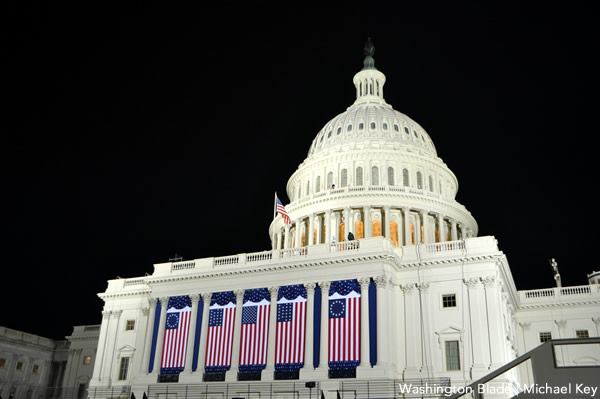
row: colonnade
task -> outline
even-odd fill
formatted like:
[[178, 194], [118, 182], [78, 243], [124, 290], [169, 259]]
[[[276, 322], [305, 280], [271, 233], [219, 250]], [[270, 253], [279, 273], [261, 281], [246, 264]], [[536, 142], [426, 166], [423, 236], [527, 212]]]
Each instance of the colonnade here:
[[[328, 370], [329, 333], [328, 329], [329, 299], [329, 280], [317, 283], [321, 290], [321, 304], [315, 304], [315, 283], [304, 284], [307, 293], [304, 358], [304, 365], [302, 370], [326, 374]], [[190, 295], [192, 306], [191, 324], [187, 340], [185, 368], [181, 374], [202, 378], [205, 366], [204, 353], [206, 349], [209, 311], [212, 292], [201, 292], [203, 293]], [[147, 332], [154, 330], [156, 307], [160, 302], [159, 321], [157, 335], [146, 334], [141, 372], [159, 377], [162, 348], [164, 343], [166, 312], [169, 297], [152, 298]], [[369, 300], [369, 286], [372, 280], [377, 285], [377, 297], [386, 295], [387, 279], [382, 276], [374, 278], [366, 277], [358, 279], [361, 289], [361, 314], [360, 367], [371, 367], [370, 351]], [[275, 367], [275, 342], [278, 287], [269, 287], [271, 307], [269, 322], [266, 368], [261, 380], [272, 380]], [[231, 365], [230, 369], [226, 374], [226, 380], [231, 381], [236, 380], [239, 365], [241, 318], [244, 290], [236, 290], [236, 317], [234, 326]], [[386, 307], [387, 299], [379, 300], [376, 320], [377, 326], [377, 341], [382, 342], [389, 333], [387, 326]], [[313, 359], [315, 348], [314, 323], [319, 323], [319, 338], [318, 366], [314, 368]], [[386, 363], [386, 344], [379, 344], [377, 352], [377, 363], [382, 365]], [[320, 305], [321, 315], [320, 320], [315, 320], [314, 310]], [[200, 335], [198, 346], [193, 345], [199, 327]], [[197, 318], [199, 306], [203, 306], [202, 319]], [[196, 368], [192, 367], [195, 351], [197, 355]], [[151, 352], [154, 339], [156, 343], [153, 359]]]
[[341, 209], [332, 209], [302, 217], [274, 231], [272, 238], [272, 249], [288, 249], [346, 240], [350, 231], [356, 239], [368, 237], [383, 236], [390, 239], [397, 246], [452, 241], [470, 237], [471, 233], [470, 229], [463, 224], [445, 216], [440, 213], [434, 213], [424, 210], [386, 206], [378, 207], [365, 206], [360, 208], [348, 207]]

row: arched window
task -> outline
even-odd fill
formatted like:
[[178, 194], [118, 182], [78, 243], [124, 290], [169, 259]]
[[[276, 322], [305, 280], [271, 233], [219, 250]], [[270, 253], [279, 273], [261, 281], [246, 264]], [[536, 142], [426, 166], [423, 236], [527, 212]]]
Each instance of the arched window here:
[[327, 135], [328, 138], [330, 138], [332, 133], [332, 131], [329, 131]]
[[399, 130], [399, 128], [397, 124], [394, 124], [394, 129], [397, 133]]
[[393, 186], [394, 186], [395, 182], [394, 181], [394, 168], [392, 167], [388, 167], [388, 185]]
[[333, 185], [333, 172], [328, 172], [327, 177], [327, 189], [331, 189]]
[[373, 130], [376, 128], [376, 124], [375, 122], [371, 122], [370, 125], [370, 129]]
[[321, 192], [320, 191], [320, 176], [317, 176], [315, 183], [315, 193]]
[[306, 194], [307, 196], [310, 195], [310, 181], [307, 181], [306, 188]]
[[352, 125], [351, 124], [347, 126], [347, 130], [349, 133], [352, 129]]
[[297, 187], [297, 199], [299, 199], [301, 195], [301, 184], [299, 183]]
[[379, 184], [379, 171], [377, 166], [373, 166], [372, 168], [371, 181], [371, 185], [376, 186], [380, 185]]
[[387, 130], [388, 128], [388, 127], [387, 123], [383, 123], [382, 126], [383, 130]]
[[362, 122], [360, 123], [359, 124], [359, 130], [363, 130], [364, 128], [364, 123]]
[[404, 127], [404, 131], [408, 136], [410, 134], [409, 131], [408, 127]]
[[422, 174], [419, 170], [417, 173], [417, 188], [419, 189], [423, 189], [423, 181]]
[[442, 194], [442, 183], [440, 179], [439, 184], [439, 193]]
[[356, 168], [356, 172], [355, 185], [358, 186], [362, 186], [363, 184], [363, 169], [362, 167], [358, 167]]
[[402, 173], [403, 175], [403, 186], [407, 187], [410, 184], [409, 179], [409, 173], [407, 169], [405, 168], [404, 168]]
[[341, 187], [346, 187], [347, 185], [347, 169], [342, 169], [341, 174], [341, 180], [340, 178], [341, 183]]
[[432, 176], [429, 176], [429, 189], [432, 193], [434, 190], [434, 185]]

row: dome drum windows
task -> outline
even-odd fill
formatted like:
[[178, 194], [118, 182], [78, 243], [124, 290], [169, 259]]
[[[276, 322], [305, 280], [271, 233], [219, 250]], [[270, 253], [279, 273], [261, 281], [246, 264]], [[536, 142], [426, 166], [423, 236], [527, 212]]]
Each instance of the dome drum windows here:
[[429, 179], [429, 191], [432, 192], [434, 191], [434, 187], [433, 178], [430, 174]]
[[363, 168], [359, 166], [359, 167], [356, 168], [355, 185], [358, 186], [362, 186], [363, 184]]
[[423, 177], [421, 172], [419, 170], [416, 175], [417, 177], [417, 188], [419, 189], [423, 189]]
[[370, 124], [370, 128], [371, 130], [375, 130], [376, 128], [376, 124], [375, 122], [371, 122]]
[[333, 178], [333, 172], [328, 172], [327, 177], [326, 184], [327, 182], [327, 189], [332, 189], [336, 187], [334, 187]]
[[347, 127], [347, 131], [349, 132], [352, 131], [352, 126], [350, 123]]
[[379, 169], [377, 166], [373, 166], [371, 170], [371, 185], [374, 186], [378, 186], [379, 184]]
[[359, 123], [359, 130], [364, 130], [364, 123], [360, 122], [362, 123]]
[[397, 132], [399, 132], [399, 126], [396, 124], [394, 124], [394, 130]]
[[394, 186], [395, 183], [394, 178], [394, 168], [392, 167], [388, 167], [387, 173], [388, 183], [389, 186]]
[[320, 191], [320, 176], [317, 176], [315, 182], [315, 193], [321, 192]]
[[403, 185], [404, 187], [408, 187], [410, 185], [409, 174], [408, 169], [404, 168], [402, 172], [403, 178]]
[[388, 124], [384, 122], [382, 125], [383, 130], [388, 130]]
[[342, 187], [346, 187], [348, 182], [347, 181], [347, 169], [342, 169], [341, 171], [340, 182], [340, 186]]

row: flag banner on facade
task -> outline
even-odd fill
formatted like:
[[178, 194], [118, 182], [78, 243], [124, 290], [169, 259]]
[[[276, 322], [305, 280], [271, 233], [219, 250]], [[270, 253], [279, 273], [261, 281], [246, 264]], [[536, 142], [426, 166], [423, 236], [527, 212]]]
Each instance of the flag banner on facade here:
[[236, 298], [232, 291], [212, 293], [210, 308], [209, 309], [207, 339], [205, 355], [205, 368], [206, 372], [223, 371], [228, 370], [231, 364], [231, 357], [233, 338], [236, 307]]
[[360, 286], [357, 280], [332, 281], [329, 292], [329, 367], [333, 369], [353, 368], [359, 365], [360, 359]]
[[281, 215], [283, 220], [285, 224], [290, 224], [291, 222], [290, 218], [287, 212], [285, 207], [281, 201], [277, 196], [277, 194], [275, 194], [276, 208], [277, 213]]
[[166, 321], [161, 361], [161, 374], [172, 374], [181, 372], [185, 368], [186, 350], [191, 320], [191, 300], [189, 296], [169, 297], [166, 313]]
[[270, 294], [267, 288], [262, 288], [258, 289], [252, 289], [244, 291], [244, 296], [242, 308], [241, 327], [239, 369], [241, 371], [258, 371], [266, 368], [267, 358], [268, 332], [269, 324], [270, 300]]
[[277, 312], [276, 335], [275, 364], [275, 369], [279, 371], [294, 371], [302, 368], [304, 363], [305, 341], [306, 307], [306, 288], [302, 285], [292, 285], [280, 287], [278, 291]]

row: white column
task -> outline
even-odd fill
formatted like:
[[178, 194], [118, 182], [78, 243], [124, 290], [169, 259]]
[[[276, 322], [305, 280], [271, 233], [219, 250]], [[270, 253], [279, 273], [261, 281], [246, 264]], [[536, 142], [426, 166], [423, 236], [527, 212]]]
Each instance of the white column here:
[[364, 234], [365, 238], [372, 237], [372, 227], [370, 211], [370, 207], [365, 207], [363, 208], [364, 218], [364, 222], [363, 220], [364, 228]]
[[429, 231], [428, 212], [426, 211], [421, 211], [421, 216], [423, 227], [423, 237], [422, 244], [429, 243]]
[[360, 367], [365, 368], [371, 368], [370, 359], [370, 340], [369, 317], [369, 292], [370, 278], [367, 277], [359, 279], [361, 290], [361, 340]]
[[415, 284], [413, 283], [401, 286], [404, 299], [404, 306], [402, 310], [402, 316], [405, 328], [402, 337], [406, 350], [404, 356], [404, 365], [402, 377], [406, 379], [416, 378], [420, 376], [419, 373], [421, 354], [421, 333], [418, 292], [415, 288]]
[[398, 374], [406, 367], [404, 355], [407, 352], [403, 335], [406, 328], [405, 323], [403, 310], [405, 306], [402, 286], [396, 284], [392, 284], [393, 298], [392, 307], [391, 305], [392, 315], [391, 320], [395, 323], [394, 325], [395, 331], [392, 336], [393, 338], [393, 346], [395, 349], [395, 357], [394, 361]]
[[277, 305], [278, 291], [279, 287], [269, 287], [270, 297], [270, 309], [269, 320], [268, 335], [267, 358], [267, 362], [265, 371], [262, 376], [262, 380], [269, 381], [274, 380], [275, 362], [275, 356], [276, 346], [275, 346], [277, 315]]
[[301, 248], [302, 246], [300, 240], [301, 220], [299, 219], [298, 218], [295, 222], [295, 248]]
[[317, 215], [317, 219], [316, 228], [317, 229], [316, 234], [316, 241], [317, 245], [320, 244], [321, 244], [322, 239], [321, 234], [322, 236], [322, 228], [324, 221], [325, 216], [323, 215]]
[[383, 275], [377, 277], [375, 281], [377, 288], [377, 364], [378, 367], [385, 367], [388, 363], [388, 353], [390, 349], [387, 347], [386, 336], [389, 332], [387, 328], [388, 323], [387, 316], [387, 277]]
[[451, 240], [454, 241], [458, 240], [457, 225], [456, 221], [455, 220], [451, 220]]
[[315, 283], [306, 283], [304, 285], [307, 291], [306, 314], [305, 350], [304, 363], [303, 369], [308, 370], [313, 370], [314, 336], [314, 295]]
[[119, 333], [119, 323], [120, 317], [123, 311], [121, 310], [113, 311], [111, 316], [114, 316], [116, 320], [115, 321], [114, 331], [112, 343], [112, 348], [110, 356], [109, 379], [110, 384], [113, 373], [113, 364], [116, 357], [116, 343], [118, 339]]
[[231, 365], [230, 369], [226, 374], [226, 381], [236, 381], [239, 365], [240, 334], [241, 326], [241, 321], [243, 300], [244, 290], [235, 290], [236, 300], [236, 310], [234, 326], [233, 342], [232, 344]]
[[211, 293], [205, 292], [207, 293], [202, 293], [203, 305], [202, 323], [200, 339], [199, 346], [199, 353], [196, 371], [195, 373], [199, 372], [202, 373], [204, 372], [205, 360], [205, 355], [207, 340], [209, 313], [210, 309]]
[[439, 240], [439, 242], [443, 242], [446, 241], [445, 232], [445, 223], [442, 214], [438, 214], [437, 218], [438, 222]]
[[321, 308], [320, 341], [320, 357], [318, 370], [326, 372], [328, 369], [328, 343], [329, 339], [328, 332], [328, 328], [329, 298], [328, 300], [329, 293], [330, 281], [318, 283], [321, 288]]
[[325, 231], [325, 238], [324, 243], [328, 244], [331, 240], [331, 210], [327, 210], [325, 216], [324, 215]]
[[155, 308], [156, 298], [149, 298], [149, 307], [141, 309], [145, 317], [146, 325], [146, 329], [144, 337], [144, 343], [142, 359], [140, 366], [140, 374], [144, 375], [148, 374], [149, 357], [151, 350], [153, 328], [155, 317]]
[[[93, 371], [93, 378], [91, 379], [101, 381], [103, 362], [105, 352], [107, 329], [108, 331], [110, 320], [110, 311], [102, 311], [102, 318], [98, 344], [96, 355], [95, 363]], [[60, 383], [60, 380], [56, 382], [58, 387]]]
[[186, 348], [186, 356], [184, 372], [190, 374], [192, 373], [192, 367], [194, 351], [198, 349], [194, 347], [194, 340], [198, 326], [197, 323], [198, 306], [200, 297], [197, 293], [192, 295], [190, 295], [192, 306], [191, 318], [190, 323], [191, 328], [189, 330]]
[[470, 321], [474, 333], [470, 338], [472, 341], [473, 353], [472, 378], [475, 379], [485, 374], [490, 362], [489, 355], [489, 346], [488, 348], [485, 302], [483, 286], [478, 278], [472, 278], [464, 281], [468, 291], [467, 297]]
[[284, 239], [285, 237], [284, 245], [284, 249], [288, 249], [291, 248], [291, 244], [290, 241], [291, 237], [290, 230], [290, 225], [288, 224], [286, 224], [284, 230], [285, 234]]
[[343, 239], [346, 240], [350, 231], [354, 234], [352, 224], [353, 224], [350, 219], [350, 208], [346, 207], [345, 209], [344, 207], [344, 235]]
[[403, 227], [404, 239], [404, 245], [411, 245], [410, 225], [409, 221], [410, 219], [409, 214], [410, 216], [410, 211], [407, 207], [402, 209], [403, 213], [403, 221], [404, 229]]
[[160, 365], [161, 361], [164, 338], [165, 327], [167, 306], [168, 304], [168, 297], [161, 297], [160, 299], [161, 307], [158, 334], [156, 344], [156, 348], [154, 360], [154, 364], [152, 372], [153, 375], [158, 375], [160, 371]]
[[309, 216], [308, 230], [309, 230], [307, 235], [308, 241], [308, 246], [312, 246], [314, 241], [314, 223], [315, 215], [314, 213]]
[[390, 234], [390, 227], [391, 217], [390, 206], [386, 206], [382, 209], [384, 209], [383, 215], [384, 229], [383, 233], [384, 235], [387, 239], [391, 239]]
[[276, 234], [277, 239], [276, 243], [276, 248], [277, 250], [281, 249], [282, 245], [282, 233], [280, 229], [279, 228], [277, 235]]

